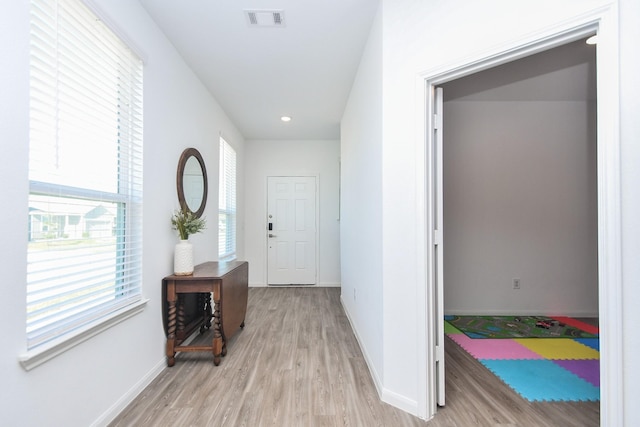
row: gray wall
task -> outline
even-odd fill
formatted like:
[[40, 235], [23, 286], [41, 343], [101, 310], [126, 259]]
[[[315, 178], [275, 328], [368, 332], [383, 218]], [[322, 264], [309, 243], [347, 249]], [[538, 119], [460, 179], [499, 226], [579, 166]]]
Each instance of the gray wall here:
[[[445, 312], [452, 314], [474, 313], [479, 314], [541, 314], [598, 315], [597, 264], [597, 192], [595, 120], [595, 103], [588, 101], [455, 101], [445, 102], [444, 159]], [[520, 278], [521, 290], [512, 290], [513, 278]]]

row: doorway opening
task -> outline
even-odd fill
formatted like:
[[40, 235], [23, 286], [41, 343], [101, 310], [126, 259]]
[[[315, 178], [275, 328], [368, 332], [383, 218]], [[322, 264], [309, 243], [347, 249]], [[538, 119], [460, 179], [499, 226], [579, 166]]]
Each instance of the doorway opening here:
[[443, 292], [441, 278], [442, 268], [438, 268], [438, 260], [444, 256], [441, 245], [441, 230], [438, 226], [438, 210], [443, 198], [438, 198], [438, 188], [441, 184], [442, 171], [438, 163], [439, 152], [436, 145], [438, 123], [442, 118], [436, 108], [437, 91], [436, 87], [465, 76], [579, 40], [597, 33], [599, 37], [597, 64], [597, 89], [598, 97], [597, 120], [597, 223], [598, 295], [601, 338], [601, 420], [606, 424], [615, 424], [620, 409], [622, 362], [619, 358], [621, 344], [620, 327], [621, 262], [620, 255], [620, 203], [618, 168], [620, 153], [618, 132], [617, 51], [617, 29], [602, 13], [563, 28], [539, 35], [531, 40], [464, 64], [452, 66], [445, 71], [422, 74], [419, 78], [422, 89], [423, 111], [422, 157], [424, 161], [418, 174], [425, 199], [424, 206], [424, 260], [425, 305], [424, 310], [426, 344], [424, 348], [426, 365], [424, 373], [425, 386], [423, 406], [418, 408], [428, 418], [434, 417], [439, 401], [438, 392], [445, 378], [438, 374], [439, 357], [443, 357]]
[[[442, 168], [443, 202], [443, 313], [447, 315], [542, 317], [568, 316], [597, 324], [598, 310], [596, 115], [595, 47], [582, 39], [443, 84]], [[566, 413], [585, 418], [580, 422], [590, 426], [600, 403], [596, 400], [578, 412], [571, 403], [558, 403]], [[455, 341], [445, 338], [445, 366], [459, 368]], [[581, 392], [597, 395], [597, 380], [584, 381]], [[559, 375], [544, 388], [550, 399], [563, 377]], [[575, 361], [589, 366], [589, 375], [597, 377], [597, 361]], [[532, 365], [538, 362], [499, 360], [498, 364]], [[454, 405], [462, 396], [454, 391], [446, 397]], [[465, 367], [471, 371], [482, 371], [481, 361], [475, 360], [478, 366]], [[495, 359], [510, 358], [507, 354], [495, 353]], [[510, 397], [514, 387], [503, 392]], [[525, 343], [507, 340], [516, 346]]]

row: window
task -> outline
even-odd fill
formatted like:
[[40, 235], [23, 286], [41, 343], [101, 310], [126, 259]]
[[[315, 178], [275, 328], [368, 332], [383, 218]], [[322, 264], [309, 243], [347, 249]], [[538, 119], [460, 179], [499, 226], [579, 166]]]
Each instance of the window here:
[[88, 9], [79, 0], [31, 0], [30, 88], [29, 207], [27, 270], [27, 348], [31, 349], [102, 321], [120, 310], [141, 301], [142, 211], [142, 64], [139, 58]]
[[220, 140], [219, 191], [219, 259], [231, 258], [235, 258], [236, 246], [236, 151], [222, 138]]

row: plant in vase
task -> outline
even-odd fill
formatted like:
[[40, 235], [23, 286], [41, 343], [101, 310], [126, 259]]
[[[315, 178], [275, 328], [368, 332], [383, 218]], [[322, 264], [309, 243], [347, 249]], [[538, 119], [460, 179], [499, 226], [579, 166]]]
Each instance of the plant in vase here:
[[206, 228], [206, 220], [195, 216], [192, 212], [183, 210], [176, 210], [171, 218], [172, 228], [177, 231], [181, 240], [175, 247], [174, 258], [174, 274], [179, 275], [188, 275], [192, 274], [194, 269], [193, 258], [193, 247], [188, 241], [188, 237], [192, 234], [200, 232]]
[[178, 231], [181, 240], [187, 240], [190, 235], [200, 232], [206, 228], [206, 220], [203, 218], [196, 217], [191, 211], [178, 210], [174, 212], [171, 221], [174, 230]]

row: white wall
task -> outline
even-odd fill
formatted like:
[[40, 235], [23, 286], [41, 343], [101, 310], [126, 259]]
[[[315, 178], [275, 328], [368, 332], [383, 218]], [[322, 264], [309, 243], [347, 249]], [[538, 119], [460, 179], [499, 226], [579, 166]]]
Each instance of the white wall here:
[[246, 216], [245, 229], [246, 249], [245, 258], [249, 263], [249, 280], [251, 286], [266, 286], [267, 282], [267, 232], [267, 176], [299, 176], [310, 175], [318, 177], [319, 204], [318, 233], [318, 286], [340, 286], [339, 188], [340, 142], [336, 140], [283, 140], [279, 141], [257, 140], [248, 140], [245, 145], [246, 155], [245, 172], [244, 176], [246, 187], [245, 198]]
[[[502, 101], [451, 101], [444, 104], [444, 242], [445, 314], [525, 314], [598, 316], [597, 201], [595, 106], [585, 101]], [[512, 290], [512, 278], [520, 278], [521, 290]]]
[[[26, 245], [27, 212], [28, 72], [28, 7], [26, 2], [7, 2], [0, 17], [0, 99], [11, 101], [0, 104], [0, 155], [6, 166], [0, 169], [1, 194], [5, 207], [0, 215], [5, 226], [2, 256], [4, 308], [0, 312], [5, 348], [0, 358], [4, 381], [0, 393], [4, 421], [13, 425], [86, 426], [114, 408], [149, 375], [164, 364], [159, 302], [160, 278], [170, 272], [174, 236], [168, 225], [169, 213], [177, 206], [174, 184], [178, 155], [188, 145], [202, 150], [211, 178], [216, 160], [218, 128], [231, 135], [229, 143], [241, 144], [241, 137], [136, 2], [100, 0], [101, 4], [149, 56], [145, 74], [145, 241], [144, 292], [151, 300], [145, 312], [30, 372], [23, 372], [15, 357], [24, 350]], [[379, 379], [387, 390], [411, 405], [418, 394], [416, 332], [417, 307], [415, 274], [419, 260], [415, 259], [415, 164], [413, 144], [415, 133], [415, 73], [438, 68], [515, 40], [610, 2], [602, 0], [573, 0], [560, 3], [548, 0], [470, 2], [461, 0], [426, 2], [411, 0], [384, 0], [382, 16], [377, 19], [342, 123], [343, 161], [354, 166], [354, 176], [343, 178], [342, 258], [344, 299], [346, 282], [357, 284], [357, 304], [349, 309], [357, 334]], [[640, 126], [636, 116], [640, 108], [640, 54], [635, 43], [640, 37], [640, 6], [636, 0], [619, 0], [621, 39], [621, 141], [623, 296], [623, 325], [634, 325], [640, 297], [640, 224], [640, 192], [636, 191], [640, 176]], [[640, 336], [630, 328], [624, 330], [624, 418], [628, 427], [640, 422], [640, 408], [635, 401], [640, 392], [640, 370], [633, 356], [640, 350]], [[210, 229], [196, 241], [196, 256], [203, 260], [216, 255], [214, 229]], [[350, 198], [354, 215], [345, 227], [346, 203]], [[205, 215], [215, 219], [215, 203], [210, 198]], [[355, 201], [363, 201], [364, 207], [358, 210]], [[378, 51], [383, 43], [385, 57]], [[357, 242], [366, 238], [369, 246]], [[384, 240], [379, 237], [384, 225]]]
[[[636, 0], [619, 0], [620, 22], [620, 55], [621, 147], [622, 226], [623, 239], [622, 246], [622, 263], [623, 295], [620, 295], [623, 307], [621, 318], [623, 325], [634, 325], [637, 320], [637, 311], [640, 304], [640, 253], [640, 193], [638, 186], [640, 179], [640, 123], [637, 116], [640, 109], [640, 50], [637, 46], [637, 42], [640, 38], [640, 3]], [[640, 407], [637, 403], [637, 399], [640, 394], [640, 366], [636, 363], [637, 355], [640, 350], [640, 334], [631, 326], [624, 329], [624, 352], [621, 356], [623, 363], [624, 380], [623, 413], [624, 425], [629, 427], [640, 424]]]
[[[178, 158], [184, 148], [195, 147], [201, 151], [208, 169], [210, 189], [217, 189], [218, 135], [221, 130], [242, 153], [243, 138], [137, 2], [126, 0], [99, 0], [99, 7], [104, 10], [106, 21], [115, 23], [139, 48], [147, 59], [144, 71], [144, 202], [143, 294], [149, 301], [144, 311], [28, 372], [21, 368], [16, 357], [26, 350], [25, 325], [25, 279], [26, 275], [28, 171], [28, 81], [29, 1], [7, 2], [0, 17], [0, 91], [2, 119], [0, 123], [0, 155], [6, 164], [0, 169], [1, 197], [5, 207], [0, 214], [1, 221], [5, 226], [0, 254], [3, 268], [3, 308], [0, 312], [4, 346], [0, 359], [3, 381], [0, 393], [3, 424], [19, 426], [75, 426], [102, 425], [118, 413], [135, 394], [165, 366], [164, 350], [165, 340], [160, 309], [161, 279], [172, 272], [172, 254], [177, 238], [170, 224], [170, 215], [178, 206], [175, 184]], [[211, 191], [205, 212], [210, 224], [205, 233], [192, 237], [197, 262], [217, 258], [217, 191]]]
[[341, 185], [341, 222], [340, 226], [341, 240], [342, 290], [341, 301], [355, 332], [379, 393], [383, 393], [383, 357], [382, 274], [382, 116], [382, 17], [380, 9], [374, 21], [341, 122], [341, 158], [342, 162]]
[[[418, 357], [423, 337], [417, 333], [426, 329], [418, 323], [425, 302], [418, 297], [424, 293], [418, 279], [425, 262], [417, 257], [418, 240], [424, 239], [418, 235], [420, 218], [415, 214], [421, 203], [417, 195], [416, 151], [417, 137], [418, 87], [416, 83], [419, 74], [457, 65], [471, 57], [478, 58], [485, 52], [498, 50], [498, 46], [513, 46], [534, 32], [543, 31], [609, 3], [605, 0], [571, 0], [560, 3], [550, 0], [530, 0], [515, 2], [496, 0], [477, 2], [458, 0], [443, 2], [426, 2], [411, 0], [383, 0], [383, 72], [382, 173], [383, 205], [382, 212], [383, 254], [382, 258], [384, 330], [382, 352], [384, 386], [389, 395], [403, 400], [405, 409], [417, 413], [421, 410], [424, 378], [416, 374], [422, 369]], [[379, 233], [380, 228], [367, 229], [369, 234]], [[376, 326], [361, 325], [368, 329]]]

